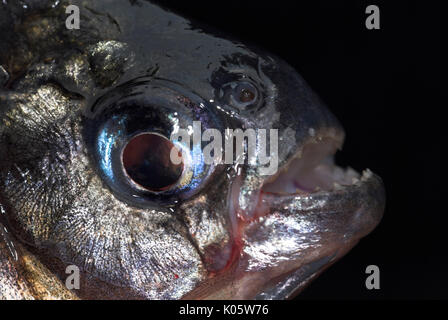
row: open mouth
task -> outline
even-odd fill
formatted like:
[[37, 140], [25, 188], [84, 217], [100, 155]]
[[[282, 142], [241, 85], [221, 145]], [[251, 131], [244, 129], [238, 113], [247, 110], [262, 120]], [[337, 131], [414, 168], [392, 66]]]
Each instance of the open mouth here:
[[335, 164], [334, 156], [343, 144], [344, 135], [341, 131], [333, 130], [323, 130], [318, 134], [309, 137], [298, 151], [278, 170], [276, 174], [267, 178], [263, 183], [255, 200], [257, 205], [251, 210], [246, 211], [238, 209], [238, 195], [240, 191], [241, 182], [235, 184], [231, 195], [232, 203], [230, 212], [232, 217], [239, 216], [244, 224], [256, 221], [276, 211], [279, 206], [295, 206], [299, 200], [301, 210], [306, 211], [311, 207], [315, 208], [318, 200], [322, 200], [320, 212], [331, 210], [336, 206], [349, 208], [355, 204], [362, 207], [362, 204], [352, 200], [357, 197], [367, 204], [372, 197], [378, 197], [380, 203], [384, 197], [384, 191], [381, 179], [367, 168], [360, 173], [349, 167], [343, 168]]
[[384, 189], [380, 178], [366, 168], [361, 174], [350, 168], [343, 168], [335, 164], [334, 155], [341, 146], [343, 141], [342, 135], [324, 134], [310, 138], [303, 146], [279, 171], [276, 175], [271, 177], [264, 182], [253, 217], [246, 226], [243, 237], [245, 246], [243, 250], [248, 256], [248, 266], [257, 266], [268, 261], [270, 266], [263, 269], [254, 268], [250, 270], [264, 270], [258, 280], [263, 283], [263, 289], [257, 298], [278, 299], [290, 298], [302, 290], [309, 282], [344, 255], [364, 236], [370, 232], [380, 222], [384, 208]]
[[314, 139], [305, 144], [303, 148], [282, 168], [278, 174], [272, 177], [265, 182], [262, 188], [262, 192], [278, 195], [305, 194], [321, 192], [330, 192], [341, 189], [345, 186], [353, 185], [359, 182], [361, 175], [353, 169], [349, 167], [345, 169], [336, 165], [334, 161], [334, 155], [339, 148], [340, 150], [341, 140], [330, 137]]
[[384, 208], [384, 188], [380, 178], [367, 169], [361, 174], [350, 168], [344, 169], [336, 165], [333, 158], [343, 141], [343, 135], [339, 132], [330, 131], [311, 137], [280, 169], [277, 174], [266, 179], [256, 199], [257, 203], [253, 211], [246, 213], [238, 208], [238, 197], [241, 193], [241, 181], [237, 179], [229, 195], [230, 209], [229, 214], [233, 228], [232, 254], [228, 258], [226, 266], [219, 271], [223, 274], [231, 274], [235, 281], [226, 281], [224, 286], [230, 287], [233, 299], [253, 297], [268, 299], [290, 298], [299, 292], [320, 273], [348, 252], [360, 239], [371, 231], [380, 221]]

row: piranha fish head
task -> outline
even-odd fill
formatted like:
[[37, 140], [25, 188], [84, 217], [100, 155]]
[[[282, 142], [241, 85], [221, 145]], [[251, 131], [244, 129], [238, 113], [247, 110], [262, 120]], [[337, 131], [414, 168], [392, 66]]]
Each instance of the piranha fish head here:
[[[65, 279], [66, 266], [75, 265], [82, 271], [80, 289], [73, 292], [80, 298], [112, 299], [119, 298], [178, 299], [284, 299], [297, 293], [323, 270], [344, 255], [379, 223], [384, 209], [384, 189], [380, 178], [367, 169], [362, 173], [338, 167], [333, 160], [334, 153], [343, 146], [344, 134], [341, 125], [296, 71], [280, 59], [259, 49], [218, 37], [184, 18], [144, 1], [122, 2], [97, 1], [87, 4], [82, 1], [71, 1], [80, 8], [80, 29], [66, 29], [66, 1], [37, 1], [24, 8], [13, 4], [0, 6], [0, 17], [10, 26], [2, 32], [0, 63], [7, 77], [0, 92], [0, 188], [1, 220], [18, 252], [15, 258], [4, 258], [7, 245], [0, 246], [0, 276], [10, 280], [0, 291], [0, 296], [24, 296], [36, 282], [45, 287], [49, 276], [37, 275], [25, 285], [15, 285], [11, 279], [21, 283], [24, 266], [19, 259], [31, 256], [58, 279]], [[227, 129], [258, 132], [265, 129], [266, 137], [254, 141], [256, 152], [248, 154], [246, 159], [208, 163], [205, 159], [208, 131], [224, 138], [222, 160], [235, 149], [225, 147]], [[191, 145], [170, 138], [182, 129], [194, 138]], [[170, 157], [175, 149], [182, 160], [175, 165]], [[259, 156], [263, 151], [272, 157], [263, 163]]]

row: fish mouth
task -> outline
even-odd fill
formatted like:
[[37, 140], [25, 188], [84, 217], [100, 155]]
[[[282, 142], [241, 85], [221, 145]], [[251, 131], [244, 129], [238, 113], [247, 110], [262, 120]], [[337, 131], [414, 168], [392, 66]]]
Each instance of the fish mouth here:
[[261, 189], [262, 193], [267, 193], [279, 196], [285, 196], [301, 194], [307, 194], [331, 192], [355, 183], [359, 181], [360, 174], [353, 169], [349, 167], [345, 169], [335, 164], [334, 157], [337, 150], [341, 149], [342, 145], [342, 138], [338, 136], [323, 135], [316, 138], [312, 138], [307, 141], [300, 150], [296, 152], [288, 162], [274, 175], [266, 180]]
[[343, 168], [335, 164], [334, 157], [337, 150], [341, 148], [344, 138], [343, 133], [333, 131], [319, 134], [309, 138], [275, 175], [267, 178], [261, 187], [256, 208], [248, 218], [240, 219], [241, 251], [239, 265], [246, 275], [241, 275], [240, 298], [254, 297], [266, 299], [278, 299], [291, 298], [306, 287], [310, 281], [348, 252], [363, 237], [372, 231], [379, 223], [383, 214], [385, 202], [385, 193], [381, 178], [367, 169], [360, 173], [351, 168]]
[[[378, 224], [382, 217], [385, 201], [384, 188], [381, 178], [369, 169], [365, 169], [361, 173], [350, 167], [343, 168], [335, 163], [334, 157], [337, 151], [342, 149], [344, 138], [344, 132], [327, 130], [308, 138], [301, 148], [282, 166], [276, 174], [266, 179], [261, 188], [257, 206], [250, 221], [256, 221], [263, 217], [273, 213], [279, 207], [283, 207], [287, 205], [291, 213], [299, 214], [312, 211], [317, 212], [334, 211], [338, 208], [354, 209], [372, 211], [376, 213], [362, 225], [358, 225], [359, 229], [364, 229], [363, 236], [369, 232]], [[360, 220], [365, 217], [358, 216]]]
[[[344, 169], [334, 163], [333, 156], [342, 145], [344, 136], [340, 131], [325, 131], [308, 139], [297, 152], [292, 155], [274, 176], [267, 178], [260, 189], [256, 207], [251, 213], [242, 213], [238, 208], [237, 196], [241, 193], [241, 180], [234, 184], [229, 195], [230, 217], [233, 223], [232, 253], [226, 266], [193, 292], [185, 297], [191, 299], [288, 299], [294, 297], [322, 272], [346, 254], [363, 237], [375, 228], [382, 218], [385, 201], [384, 187], [380, 178], [369, 170], [359, 173], [350, 168]], [[215, 290], [210, 292], [212, 286]]]

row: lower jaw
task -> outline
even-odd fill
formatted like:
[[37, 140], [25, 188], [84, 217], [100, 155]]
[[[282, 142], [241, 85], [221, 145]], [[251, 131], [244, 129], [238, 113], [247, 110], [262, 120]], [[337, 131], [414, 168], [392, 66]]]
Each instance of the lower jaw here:
[[[274, 211], [270, 206], [256, 213], [251, 220], [245, 220], [240, 217], [238, 227], [238, 245], [235, 249], [234, 259], [224, 273], [233, 273], [231, 283], [243, 282], [235, 288], [223, 290], [222, 292], [229, 291], [233, 293], [226, 299], [251, 299], [255, 298], [264, 299], [288, 299], [302, 291], [313, 279], [343, 256], [358, 243], [359, 239], [369, 233], [380, 221], [384, 207], [384, 191], [380, 178], [366, 170], [356, 183], [334, 191], [322, 191], [314, 193], [315, 202], [326, 202], [318, 199], [328, 200], [327, 205], [317, 208], [313, 205], [298, 212], [289, 212], [285, 214], [296, 216], [300, 219], [300, 215], [308, 216], [316, 213], [329, 212], [335, 209], [327, 206], [345, 207], [347, 211], [340, 214], [329, 215], [333, 219], [344, 218], [338, 222], [338, 227], [347, 227], [350, 231], [343, 229], [336, 229], [336, 233], [341, 236], [339, 241], [326, 241], [324, 245], [300, 256], [302, 259], [292, 259], [282, 265], [274, 266], [262, 271], [246, 271], [244, 259], [241, 254], [244, 250], [244, 244], [248, 227], [255, 227], [271, 216]], [[290, 201], [299, 199], [310, 198], [305, 194], [290, 194], [282, 196], [262, 192], [260, 197], [267, 196], [269, 204], [281, 208]], [[343, 235], [349, 235], [348, 239]]]
[[[203, 294], [196, 292], [186, 298], [225, 299], [281, 299], [290, 298], [302, 291], [315, 277], [347, 253], [360, 239], [374, 228], [381, 218], [384, 207], [384, 192], [380, 179], [368, 170], [361, 175], [351, 170], [345, 170], [334, 165], [328, 155], [335, 148], [331, 148], [319, 154], [312, 165], [303, 167], [289, 168], [264, 185], [259, 194], [258, 205], [254, 212], [250, 215], [238, 215], [237, 203], [241, 181], [237, 178], [229, 196], [230, 217], [233, 230], [233, 242], [232, 253], [225, 267], [214, 275], [209, 281], [209, 289], [211, 283], [220, 289], [210, 294]], [[351, 238], [328, 247], [317, 254], [313, 254], [309, 260], [291, 261], [279, 268], [273, 267], [262, 272], [244, 272], [244, 262], [241, 258], [246, 228], [251, 225], [256, 225], [266, 216], [271, 215], [275, 206], [284, 207], [287, 202], [313, 197], [316, 201], [325, 198], [330, 207], [319, 207], [319, 211], [331, 210], [332, 200], [339, 201], [338, 205], [351, 204], [355, 202], [358, 207], [365, 199], [375, 204], [371, 209], [375, 211], [374, 218], [365, 225], [358, 232], [351, 234]], [[294, 174], [299, 173], [299, 178], [314, 170], [310, 179], [306, 180], [306, 186], [299, 186], [293, 190], [283, 188], [284, 184], [283, 177], [287, 181], [292, 177], [294, 181], [299, 180]], [[374, 200], [364, 198], [371, 197], [372, 193], [378, 195], [378, 199]], [[302, 208], [305, 213], [312, 212], [315, 208]], [[332, 173], [327, 180], [319, 178], [326, 178], [322, 173]], [[292, 160], [287, 166], [297, 166]], [[306, 156], [302, 154], [302, 160], [310, 160]], [[355, 212], [357, 208], [351, 207], [351, 211]]]
[[[323, 252], [320, 257], [314, 259], [309, 261], [289, 261], [284, 264], [261, 271], [244, 272], [244, 268], [245, 264], [243, 260], [234, 261], [231, 267], [225, 272], [207, 280], [203, 285], [187, 295], [182, 299], [219, 300], [245, 300], [249, 299], [272, 300], [278, 300], [291, 299], [301, 292], [319, 275], [345, 255], [358, 241], [347, 242], [343, 247], [336, 248], [329, 248]], [[210, 292], [209, 288], [214, 288], [214, 291]]]
[[255, 296], [255, 299], [270, 300], [284, 300], [293, 298], [299, 294], [315, 279], [322, 273], [349, 252], [358, 242], [357, 240], [350, 242], [339, 248], [325, 253], [311, 261], [304, 263], [300, 263], [300, 266], [293, 267], [288, 271], [278, 276], [271, 278], [265, 285], [262, 291]]

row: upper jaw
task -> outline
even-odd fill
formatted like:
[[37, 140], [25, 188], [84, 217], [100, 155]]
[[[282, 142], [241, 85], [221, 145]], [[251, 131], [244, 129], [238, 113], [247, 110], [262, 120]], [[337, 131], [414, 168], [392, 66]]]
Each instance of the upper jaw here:
[[353, 178], [352, 182], [347, 184], [341, 185], [329, 190], [321, 190], [313, 192], [304, 192], [300, 190], [296, 193], [288, 194], [263, 193], [260, 202], [263, 202], [265, 206], [270, 208], [266, 216], [273, 213], [277, 213], [281, 215], [293, 215], [298, 219], [309, 220], [311, 215], [318, 216], [320, 220], [316, 221], [321, 229], [331, 230], [332, 234], [343, 234], [345, 238], [360, 238], [366, 235], [376, 227], [382, 218], [385, 204], [385, 192], [382, 180], [379, 176], [367, 169], [357, 178]]
[[309, 137], [302, 143], [300, 148], [291, 156], [275, 175], [270, 177], [264, 181], [261, 191], [267, 193], [275, 194], [279, 196], [295, 194], [306, 194], [325, 191], [331, 191], [341, 185], [349, 185], [359, 178], [359, 174], [350, 168], [345, 170], [339, 167], [334, 164], [334, 154], [343, 147], [344, 136], [343, 132], [335, 130], [323, 130], [319, 133]]

